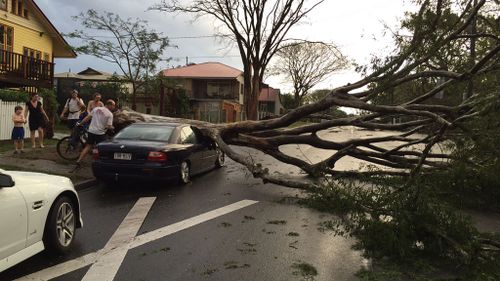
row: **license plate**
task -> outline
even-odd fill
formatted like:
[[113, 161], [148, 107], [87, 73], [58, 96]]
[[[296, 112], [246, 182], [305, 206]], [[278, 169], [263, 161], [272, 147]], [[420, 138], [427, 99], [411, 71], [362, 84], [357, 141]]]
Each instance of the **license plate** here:
[[132, 159], [132, 155], [129, 153], [114, 153], [114, 159], [119, 160], [130, 160]]

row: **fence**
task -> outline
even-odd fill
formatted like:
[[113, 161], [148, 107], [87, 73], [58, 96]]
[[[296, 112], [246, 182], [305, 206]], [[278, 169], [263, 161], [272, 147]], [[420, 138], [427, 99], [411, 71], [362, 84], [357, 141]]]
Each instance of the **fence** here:
[[[11, 135], [14, 125], [12, 121], [12, 114], [14, 114], [14, 110], [17, 105], [21, 105], [24, 109], [26, 107], [25, 103], [15, 102], [8, 102], [0, 100], [0, 140], [6, 140], [11, 139]], [[25, 137], [29, 137], [29, 128], [27, 123], [24, 127], [25, 129]]]

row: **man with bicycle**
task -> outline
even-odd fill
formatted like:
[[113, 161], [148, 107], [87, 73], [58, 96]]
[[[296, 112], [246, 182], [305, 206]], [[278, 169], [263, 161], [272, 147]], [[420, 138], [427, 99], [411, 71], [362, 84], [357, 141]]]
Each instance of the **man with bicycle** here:
[[106, 131], [114, 129], [113, 124], [113, 112], [117, 104], [111, 99], [105, 102], [105, 107], [95, 107], [81, 122], [77, 123], [77, 126], [80, 126], [90, 121], [91, 119], [90, 125], [88, 131], [88, 137], [87, 142], [78, 159], [76, 163], [75, 171], [81, 167], [81, 162], [84, 158], [91, 150], [94, 146], [106, 139]]
[[[85, 105], [83, 101], [78, 95], [78, 91], [77, 90], [73, 90], [72, 89], [70, 98], [67, 99], [63, 110], [60, 116], [61, 119], [67, 119], [68, 122], [67, 125], [69, 129], [73, 129], [75, 125], [78, 121], [80, 117], [81, 112], [85, 110]], [[69, 114], [66, 118], [65, 114], [67, 113]]]

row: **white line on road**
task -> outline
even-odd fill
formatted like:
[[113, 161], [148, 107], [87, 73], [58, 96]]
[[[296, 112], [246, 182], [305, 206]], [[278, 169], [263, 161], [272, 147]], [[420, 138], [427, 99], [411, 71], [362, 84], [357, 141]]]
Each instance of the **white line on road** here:
[[[258, 201], [248, 200], [244, 200], [210, 211], [188, 219], [169, 225], [133, 238], [130, 244], [121, 245], [109, 251], [119, 251], [132, 249], [145, 244], [175, 233], [188, 228], [238, 210], [252, 205], [259, 202]], [[103, 249], [69, 261], [50, 267], [15, 280], [16, 281], [44, 281], [52, 279], [92, 264], [98, 262], [98, 257], [106, 253], [104, 247]]]
[[97, 260], [88, 271], [82, 280], [83, 281], [93, 281], [97, 280], [102, 281], [112, 281], [125, 257], [128, 250], [126, 249], [119, 248], [120, 246], [129, 244], [136, 235], [144, 221], [156, 198], [157, 197], [146, 197], [138, 200], [103, 249], [103, 255], [99, 256]]
[[130, 249], [134, 248], [180, 231], [224, 215], [249, 206], [254, 204], [259, 201], [247, 200], [243, 200], [227, 206], [207, 212], [191, 218], [175, 223], [141, 235], [134, 238], [130, 245]]

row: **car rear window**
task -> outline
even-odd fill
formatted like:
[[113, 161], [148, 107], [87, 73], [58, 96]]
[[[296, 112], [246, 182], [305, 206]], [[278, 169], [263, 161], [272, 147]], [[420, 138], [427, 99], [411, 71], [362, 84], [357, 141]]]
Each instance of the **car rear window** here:
[[114, 139], [125, 140], [140, 140], [155, 141], [168, 142], [173, 131], [175, 127], [167, 126], [130, 126], [125, 128], [116, 135]]

